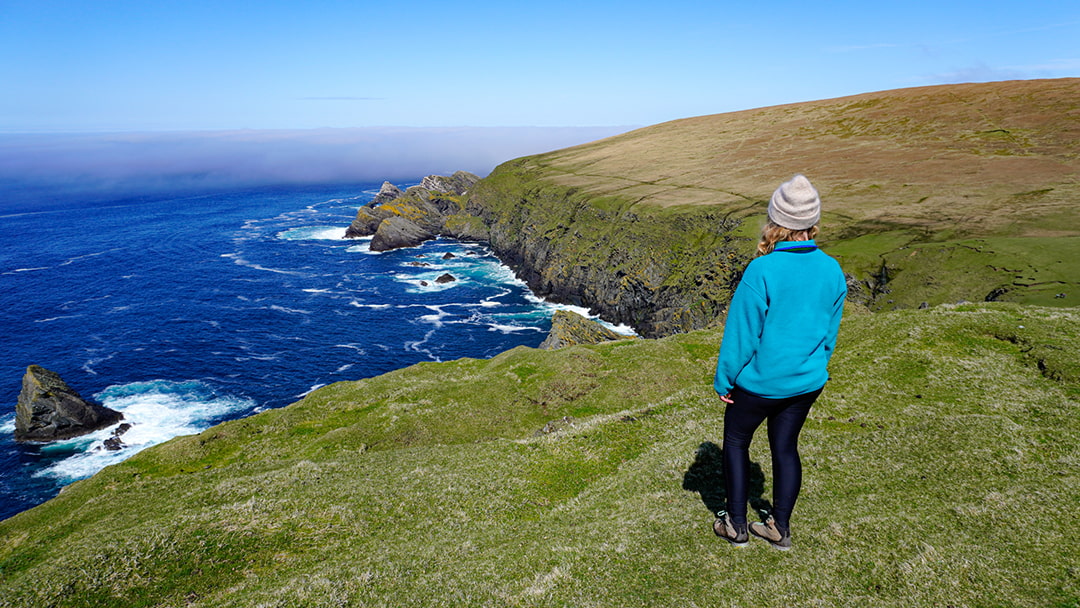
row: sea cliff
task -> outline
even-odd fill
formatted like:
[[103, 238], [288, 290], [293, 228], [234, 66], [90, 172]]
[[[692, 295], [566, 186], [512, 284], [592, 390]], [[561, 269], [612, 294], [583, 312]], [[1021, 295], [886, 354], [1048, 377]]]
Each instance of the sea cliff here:
[[[673, 121], [575, 147], [509, 161], [484, 178], [450, 195], [429, 190], [425, 197], [444, 201], [435, 221], [416, 221], [428, 233], [486, 242], [539, 296], [586, 307], [609, 321], [627, 324], [646, 337], [658, 337], [719, 324], [741, 271], [751, 257], [772, 189], [795, 173], [806, 173], [823, 194], [822, 246], [840, 261], [849, 278], [850, 301], [876, 311], [970, 301], [1005, 301], [1052, 306], [1074, 305], [1080, 294], [1080, 221], [1074, 202], [1080, 195], [1080, 170], [1075, 143], [1080, 140], [1080, 78], [913, 88]], [[398, 217], [430, 215], [431, 202], [408, 196], [380, 205]]]
[[657, 337], [702, 328], [716, 323], [728, 302], [746, 261], [746, 239], [734, 231], [740, 224], [721, 209], [637, 206], [616, 198], [598, 198], [579, 188], [548, 183], [525, 161], [506, 162], [472, 189], [466, 209], [488, 225], [491, 248], [538, 294], [555, 301], [587, 307], [608, 321], [629, 325], [644, 337]]

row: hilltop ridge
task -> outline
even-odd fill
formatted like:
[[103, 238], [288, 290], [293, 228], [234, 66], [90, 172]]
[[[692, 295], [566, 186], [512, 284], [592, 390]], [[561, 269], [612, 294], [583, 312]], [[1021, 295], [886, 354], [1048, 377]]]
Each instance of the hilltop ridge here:
[[822, 243], [853, 278], [853, 292], [874, 310], [961, 301], [1006, 300], [1047, 305], [1073, 305], [1080, 300], [1080, 210], [1080, 78], [913, 88], [678, 120], [570, 148], [506, 162], [472, 188], [467, 209], [485, 220], [493, 247], [540, 294], [593, 309], [611, 321], [630, 325], [648, 337], [709, 326], [721, 318], [739, 273], [751, 254], [771, 190], [795, 173], [806, 173], [823, 194]]

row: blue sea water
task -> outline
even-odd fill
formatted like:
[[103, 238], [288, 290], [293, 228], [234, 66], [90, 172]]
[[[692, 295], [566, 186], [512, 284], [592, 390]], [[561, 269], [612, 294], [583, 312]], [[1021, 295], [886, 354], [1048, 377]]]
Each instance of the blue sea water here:
[[[49, 499], [65, 485], [173, 436], [198, 432], [213, 424], [291, 403], [313, 389], [332, 382], [373, 376], [421, 361], [491, 356], [517, 345], [538, 346], [548, 330], [554, 306], [541, 301], [483, 246], [439, 239], [417, 248], [372, 254], [366, 240], [342, 240], [356, 209], [378, 192], [375, 183], [326, 186], [283, 187], [139, 199], [71, 194], [0, 204], [0, 520]], [[115, 453], [101, 448], [112, 429], [46, 445], [14, 442], [15, 405], [25, 368], [34, 363], [58, 372], [76, 391], [122, 412], [132, 427], [122, 438], [129, 447]], [[439, 285], [434, 279], [447, 272], [459, 280]]]

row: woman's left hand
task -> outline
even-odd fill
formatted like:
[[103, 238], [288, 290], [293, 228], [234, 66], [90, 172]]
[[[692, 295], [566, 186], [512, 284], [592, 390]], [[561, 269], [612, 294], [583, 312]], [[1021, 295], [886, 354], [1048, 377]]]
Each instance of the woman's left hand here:
[[728, 394], [720, 396], [720, 399], [724, 402], [728, 404], [733, 404], [734, 402], [732, 398], [731, 397], [731, 393], [729, 392]]

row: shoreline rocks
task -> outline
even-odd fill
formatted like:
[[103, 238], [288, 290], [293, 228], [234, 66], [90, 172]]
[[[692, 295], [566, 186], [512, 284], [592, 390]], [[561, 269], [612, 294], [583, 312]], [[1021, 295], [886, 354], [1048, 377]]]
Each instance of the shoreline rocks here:
[[22, 389], [17, 400], [15, 437], [16, 441], [49, 441], [66, 439], [83, 435], [111, 425], [123, 419], [122, 413], [84, 399], [55, 373], [37, 365], [30, 365], [22, 380]]
[[626, 336], [613, 331], [593, 320], [571, 311], [563, 310], [557, 310], [552, 317], [552, 326], [548, 335], [538, 348], [550, 350], [576, 345], [593, 344], [609, 341], [630, 339], [632, 336]]

